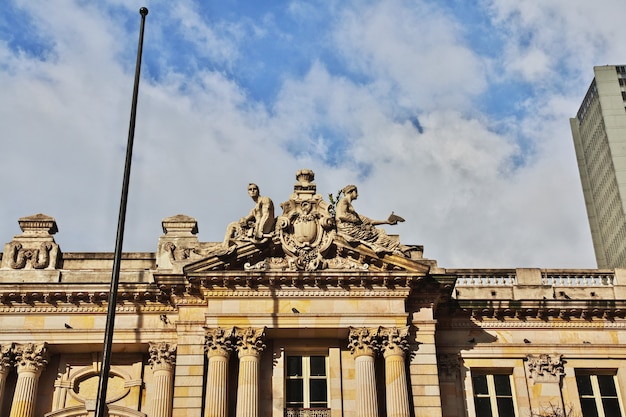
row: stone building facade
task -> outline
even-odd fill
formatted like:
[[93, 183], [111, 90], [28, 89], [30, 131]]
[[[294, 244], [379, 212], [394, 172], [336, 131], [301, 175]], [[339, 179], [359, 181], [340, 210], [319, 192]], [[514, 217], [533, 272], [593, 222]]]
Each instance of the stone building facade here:
[[[199, 242], [197, 221], [183, 214], [165, 218], [155, 253], [125, 253], [122, 260], [107, 403], [109, 415], [121, 417], [314, 416], [318, 417], [587, 416], [624, 416], [624, 389], [626, 385], [626, 270], [446, 269], [423, 257], [421, 246], [406, 246], [376, 226], [403, 221], [397, 215], [380, 222], [358, 214], [351, 205], [358, 194], [355, 186], [347, 186], [340, 202], [327, 202], [316, 192], [312, 171], [300, 170], [291, 197], [281, 204], [282, 214], [274, 219], [272, 201], [248, 187], [255, 206], [250, 215], [228, 226], [224, 242]], [[54, 241], [57, 226], [54, 218], [41, 214], [18, 219], [22, 232], [5, 245], [0, 268], [0, 415], [14, 417], [61, 417], [90, 416], [94, 413], [113, 257], [111, 253], [64, 253]]]

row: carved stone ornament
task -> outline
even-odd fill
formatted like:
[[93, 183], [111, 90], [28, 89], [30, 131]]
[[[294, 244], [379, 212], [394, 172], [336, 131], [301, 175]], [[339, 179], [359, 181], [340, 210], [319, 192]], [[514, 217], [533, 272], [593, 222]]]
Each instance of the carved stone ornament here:
[[224, 329], [219, 327], [212, 329], [207, 329], [205, 336], [205, 351], [208, 357], [215, 356], [221, 356], [228, 357], [235, 346], [235, 336], [234, 329]]
[[437, 354], [437, 361], [439, 372], [439, 376], [441, 380], [456, 380], [459, 376], [463, 360], [460, 354]]
[[349, 333], [348, 346], [354, 356], [357, 357], [363, 355], [374, 356], [379, 351], [380, 343], [378, 336], [379, 328], [351, 328]]
[[385, 356], [392, 355], [402, 355], [408, 351], [409, 347], [408, 339], [409, 327], [408, 326], [400, 328], [396, 327], [386, 328], [380, 328], [379, 333], [381, 344], [381, 349]]
[[[224, 270], [240, 270], [257, 273], [290, 271], [299, 272], [310, 272], [322, 270], [373, 271], [410, 271], [425, 274], [435, 263], [422, 259], [423, 247], [401, 245], [397, 236], [388, 236], [384, 230], [374, 226], [384, 224], [393, 225], [403, 220], [394, 214], [384, 221], [370, 219], [356, 213], [350, 202], [357, 197], [356, 187], [348, 192], [349, 197], [344, 197], [331, 205], [316, 191], [315, 176], [310, 169], [302, 169], [296, 172], [296, 182], [289, 198], [280, 205], [283, 213], [274, 220], [272, 199], [259, 195], [259, 189], [254, 183], [249, 184], [248, 193], [256, 204], [249, 215], [228, 225], [222, 243], [205, 246], [198, 242], [170, 240], [169, 228], [167, 235], [160, 240], [159, 265], [171, 265], [189, 276], [192, 285], [216, 286], [214, 278], [207, 279], [205, 273]], [[348, 230], [366, 230], [371, 239], [366, 236], [350, 237]], [[343, 225], [342, 238], [339, 231], [340, 219]], [[237, 278], [235, 284], [249, 282]], [[385, 285], [397, 285], [391, 281], [386, 281]], [[249, 281], [253, 284], [258, 283], [255, 279]]]
[[535, 383], [554, 382], [559, 382], [562, 375], [564, 375], [564, 366], [561, 354], [540, 354], [538, 355], [528, 355], [525, 359], [529, 376]]
[[40, 372], [48, 364], [48, 351], [46, 343], [34, 344], [36, 343], [27, 343], [29, 344], [16, 345], [13, 350], [15, 357], [15, 363], [19, 373], [22, 369], [36, 372]]
[[149, 348], [149, 357], [148, 361], [152, 369], [171, 369], [175, 365], [177, 345], [164, 342], [157, 343], [150, 343]]
[[284, 213], [278, 217], [276, 227], [277, 239], [280, 243], [285, 254], [289, 257], [288, 261], [292, 269], [310, 271], [324, 268], [324, 255], [332, 243], [335, 233], [333, 229], [334, 225], [333, 219], [329, 211], [329, 204], [324, 201], [321, 195], [315, 193], [316, 189], [313, 170], [304, 169], [297, 172], [296, 177], [298, 181], [294, 187], [294, 192], [288, 200], [281, 204]]
[[237, 349], [240, 357], [246, 355], [251, 355], [258, 356], [266, 347], [264, 342], [265, 338], [265, 328], [252, 328], [250, 327], [245, 329], [235, 328], [234, 333], [236, 340]]
[[4, 372], [8, 372], [14, 365], [14, 348], [13, 344], [4, 344], [0, 346], [0, 373]]
[[43, 214], [38, 214], [28, 217], [20, 218], [18, 222], [23, 233], [14, 237], [13, 241], [5, 246], [5, 256], [2, 261], [2, 266], [14, 269], [53, 269], [56, 267], [59, 255], [59, 249], [52, 236], [58, 230], [54, 218]]

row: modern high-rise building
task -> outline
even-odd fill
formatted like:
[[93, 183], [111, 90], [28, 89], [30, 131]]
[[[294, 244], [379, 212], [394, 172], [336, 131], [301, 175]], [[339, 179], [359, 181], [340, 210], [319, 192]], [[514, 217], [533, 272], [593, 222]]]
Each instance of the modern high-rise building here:
[[626, 267], [626, 75], [626, 66], [596, 66], [594, 70], [595, 76], [575, 118], [570, 119], [571, 127], [596, 258], [599, 268]]

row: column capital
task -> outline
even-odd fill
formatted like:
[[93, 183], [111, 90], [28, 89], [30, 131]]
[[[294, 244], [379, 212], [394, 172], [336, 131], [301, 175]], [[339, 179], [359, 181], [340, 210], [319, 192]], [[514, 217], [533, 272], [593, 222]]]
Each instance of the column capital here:
[[250, 327], [245, 329], [237, 328], [234, 329], [235, 332], [237, 348], [239, 357], [248, 356], [259, 356], [266, 346], [264, 343], [265, 337], [265, 328], [254, 328]]
[[153, 370], [171, 370], [175, 365], [177, 345], [164, 342], [157, 342], [159, 343], [150, 342], [149, 347], [149, 357], [148, 362]]
[[14, 362], [14, 346], [12, 343], [0, 345], [0, 374], [4, 374], [9, 372], [11, 368], [15, 365]]
[[17, 368], [18, 373], [25, 371], [40, 373], [47, 364], [49, 359], [47, 343], [38, 343], [40, 344], [31, 343], [16, 345], [14, 346], [13, 350], [15, 357], [15, 365]]
[[205, 344], [204, 348], [208, 358], [219, 356], [228, 358], [234, 348], [235, 328], [228, 329], [224, 329], [220, 327], [215, 328], [206, 328], [205, 337]]
[[409, 349], [408, 337], [409, 331], [409, 326], [403, 327], [393, 327], [389, 328], [381, 327], [379, 333], [381, 343], [381, 347], [384, 357], [396, 355], [399, 356], [403, 356]]
[[378, 337], [379, 328], [368, 328], [364, 327], [360, 328], [356, 328], [350, 327], [348, 346], [354, 356], [357, 357], [364, 355], [374, 357], [378, 351], [380, 346], [379, 344]]

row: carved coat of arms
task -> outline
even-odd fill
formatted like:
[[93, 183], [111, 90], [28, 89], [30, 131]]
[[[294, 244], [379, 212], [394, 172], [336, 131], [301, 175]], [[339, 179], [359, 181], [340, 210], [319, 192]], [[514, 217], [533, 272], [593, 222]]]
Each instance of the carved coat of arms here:
[[324, 201], [321, 195], [315, 193], [314, 175], [312, 170], [299, 170], [296, 176], [298, 182], [294, 187], [294, 191], [289, 200], [281, 204], [284, 213], [277, 218], [275, 239], [276, 243], [281, 245], [284, 252], [290, 258], [289, 262], [294, 264], [295, 269], [312, 271], [323, 268], [324, 256], [331, 245], [335, 234], [334, 227], [334, 221], [329, 211], [329, 204]]

